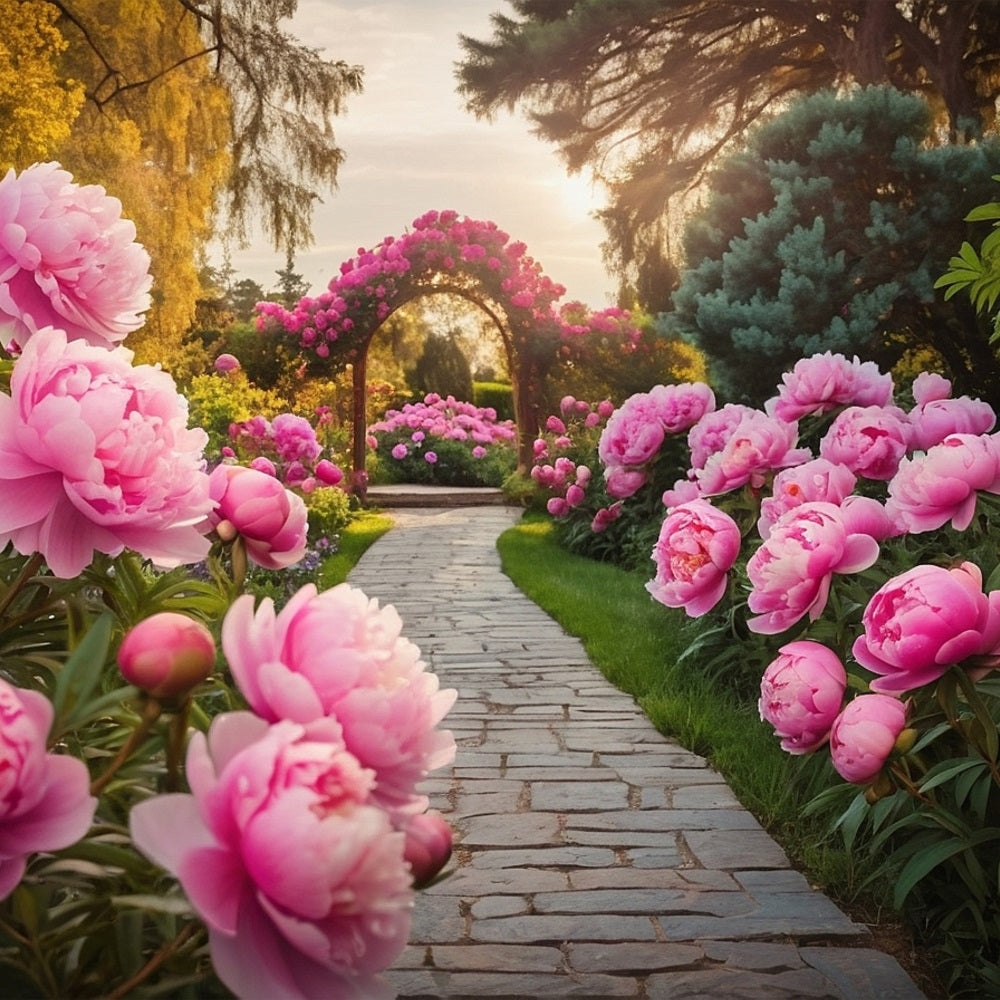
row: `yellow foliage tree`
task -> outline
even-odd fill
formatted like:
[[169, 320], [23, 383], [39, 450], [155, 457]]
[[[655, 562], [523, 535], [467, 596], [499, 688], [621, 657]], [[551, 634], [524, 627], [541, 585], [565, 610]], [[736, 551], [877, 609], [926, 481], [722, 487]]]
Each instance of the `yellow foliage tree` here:
[[59, 58], [68, 45], [55, 24], [58, 14], [56, 8], [44, 0], [0, 0], [0, 93], [0, 167], [4, 171], [12, 167], [19, 168], [50, 158], [54, 147], [66, 139], [84, 101], [83, 83], [63, 77], [59, 68]]

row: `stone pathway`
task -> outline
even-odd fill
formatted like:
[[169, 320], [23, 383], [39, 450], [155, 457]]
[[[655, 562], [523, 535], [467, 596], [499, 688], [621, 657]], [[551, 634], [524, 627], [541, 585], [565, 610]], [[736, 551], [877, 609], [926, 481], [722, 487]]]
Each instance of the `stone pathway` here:
[[658, 734], [631, 698], [615, 689], [588, 660], [580, 644], [517, 590], [501, 570], [494, 540], [521, 514], [515, 509], [496, 507], [395, 510], [396, 526], [367, 551], [349, 581], [400, 612], [406, 636], [419, 645], [430, 668], [460, 695], [446, 722], [459, 744], [454, 766], [427, 782], [433, 805], [447, 815], [457, 835], [452, 875], [418, 897], [409, 947], [386, 976], [401, 998], [641, 997], [648, 1000], [822, 998], [833, 1000], [919, 1000], [923, 995], [893, 958], [872, 948], [866, 927], [854, 923], [792, 868], [784, 854], [705, 761]]

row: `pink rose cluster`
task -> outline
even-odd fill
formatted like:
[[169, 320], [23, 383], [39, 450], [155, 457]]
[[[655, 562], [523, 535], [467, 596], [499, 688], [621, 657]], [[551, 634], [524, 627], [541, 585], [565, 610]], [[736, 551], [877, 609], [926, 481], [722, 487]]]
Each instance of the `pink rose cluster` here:
[[412, 454], [425, 451], [425, 443], [432, 438], [461, 443], [467, 447], [474, 458], [483, 458], [489, 448], [509, 446], [516, 438], [516, 430], [511, 420], [498, 421], [495, 409], [457, 400], [454, 396], [443, 397], [436, 393], [429, 393], [421, 402], [404, 404], [401, 408], [388, 410], [381, 419], [368, 426], [368, 445], [376, 450], [383, 446], [398, 461]]
[[232, 447], [223, 451], [224, 460], [236, 460], [278, 479], [290, 488], [308, 494], [320, 486], [338, 486], [343, 480], [343, 472], [336, 464], [320, 456], [324, 450], [318, 440], [315, 427], [307, 418], [291, 413], [281, 413], [271, 420], [259, 415], [244, 421], [231, 424], [229, 430]]
[[187, 752], [188, 793], [160, 795], [132, 808], [131, 831], [136, 847], [175, 876], [208, 929], [213, 966], [224, 983], [238, 996], [329, 996], [367, 998], [385, 993], [379, 974], [396, 959], [408, 940], [414, 889], [434, 876], [450, 856], [451, 832], [442, 817], [426, 811], [427, 800], [418, 787], [430, 771], [451, 762], [456, 747], [450, 733], [436, 728], [454, 702], [456, 691], [440, 689], [436, 676], [426, 670], [416, 646], [402, 636], [399, 615], [346, 584], [321, 593], [310, 585], [300, 590], [278, 614], [269, 598], [255, 608], [252, 596], [237, 598], [223, 621], [222, 646], [234, 678], [252, 710], [217, 715], [207, 734], [195, 733]]

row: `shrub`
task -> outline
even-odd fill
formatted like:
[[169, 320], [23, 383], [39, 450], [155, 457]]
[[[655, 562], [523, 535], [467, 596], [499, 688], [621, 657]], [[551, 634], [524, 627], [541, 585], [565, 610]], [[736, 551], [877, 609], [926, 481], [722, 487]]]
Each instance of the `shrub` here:
[[351, 500], [347, 493], [335, 486], [321, 486], [303, 495], [308, 514], [308, 535], [311, 543], [323, 538], [333, 538], [350, 522], [353, 516]]
[[514, 420], [513, 387], [510, 383], [490, 382], [473, 382], [473, 403], [481, 409], [491, 409], [496, 412], [498, 420]]
[[249, 382], [242, 371], [238, 370], [225, 374], [198, 375], [193, 378], [184, 393], [189, 405], [189, 425], [203, 427], [210, 438], [205, 450], [207, 455], [218, 455], [229, 442], [229, 428], [234, 423], [248, 420], [256, 414], [272, 417], [288, 408], [287, 401], [273, 391], [260, 389]]

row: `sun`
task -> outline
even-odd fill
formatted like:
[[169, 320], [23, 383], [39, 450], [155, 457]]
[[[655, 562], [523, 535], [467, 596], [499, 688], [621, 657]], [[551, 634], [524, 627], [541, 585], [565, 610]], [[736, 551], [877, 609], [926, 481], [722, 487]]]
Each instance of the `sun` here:
[[598, 186], [585, 173], [579, 172], [571, 175], [564, 175], [558, 182], [558, 196], [566, 213], [575, 218], [589, 217], [597, 210], [605, 206]]

